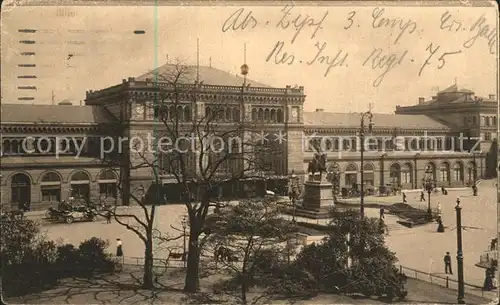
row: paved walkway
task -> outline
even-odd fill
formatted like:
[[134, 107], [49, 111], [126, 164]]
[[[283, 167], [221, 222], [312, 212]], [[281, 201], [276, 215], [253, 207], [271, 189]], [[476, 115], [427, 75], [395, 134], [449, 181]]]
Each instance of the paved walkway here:
[[[400, 263], [405, 266], [426, 272], [445, 276], [443, 258], [446, 252], [450, 252], [453, 261], [452, 265], [454, 273], [451, 277], [456, 280], [456, 242], [456, 214], [455, 209], [457, 196], [461, 197], [463, 234], [464, 272], [465, 282], [479, 286], [483, 284], [485, 270], [474, 266], [479, 260], [480, 254], [487, 249], [492, 238], [496, 237], [497, 218], [496, 213], [496, 189], [493, 181], [484, 181], [479, 187], [479, 196], [474, 197], [469, 190], [450, 192], [448, 196], [440, 195], [431, 196], [431, 208], [436, 208], [437, 202], [441, 203], [443, 220], [446, 232], [437, 234], [437, 223], [430, 224], [408, 230], [395, 232], [386, 238], [386, 242], [391, 250], [395, 251]], [[426, 208], [427, 203], [419, 203], [419, 193], [414, 196], [408, 196], [409, 204]]]

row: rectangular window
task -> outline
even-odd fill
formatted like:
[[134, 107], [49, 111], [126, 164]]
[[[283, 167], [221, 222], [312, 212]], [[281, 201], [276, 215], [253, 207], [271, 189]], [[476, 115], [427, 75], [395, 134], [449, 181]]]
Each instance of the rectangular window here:
[[42, 201], [45, 202], [59, 202], [61, 197], [60, 194], [60, 189], [42, 189]]
[[117, 187], [116, 183], [100, 183], [99, 186], [100, 192], [100, 196], [106, 198], [117, 198]]
[[72, 184], [71, 186], [72, 190], [71, 195], [76, 199], [81, 199], [88, 200], [89, 198], [90, 193], [90, 189], [88, 184]]
[[42, 183], [41, 187], [42, 201], [45, 202], [59, 202], [61, 198], [61, 188], [60, 184], [48, 185], [43, 185]]
[[407, 183], [411, 183], [411, 173], [409, 172], [402, 172], [402, 177], [401, 175], [402, 181], [402, 183], [409, 184]]

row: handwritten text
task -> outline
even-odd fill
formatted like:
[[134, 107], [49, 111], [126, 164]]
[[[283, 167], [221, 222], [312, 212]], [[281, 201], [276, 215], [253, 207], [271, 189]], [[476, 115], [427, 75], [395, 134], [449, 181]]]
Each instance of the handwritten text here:
[[373, 10], [372, 15], [373, 19], [372, 26], [374, 28], [388, 28], [395, 29], [399, 32], [393, 44], [397, 44], [402, 36], [406, 33], [410, 34], [414, 33], [417, 28], [417, 24], [410, 19], [406, 20], [406, 21], [399, 17], [393, 18], [385, 18], [381, 16], [385, 13], [385, 9], [381, 9], [377, 7]]
[[308, 65], [311, 65], [315, 63], [326, 64], [327, 66], [324, 76], [325, 77], [327, 76], [332, 68], [342, 66], [346, 66], [346, 60], [348, 56], [348, 53], [342, 51], [344, 50], [339, 50], [335, 56], [324, 55], [323, 52], [327, 46], [327, 42], [323, 42], [321, 45], [318, 41], [315, 45], [317, 51], [315, 55], [312, 59], [307, 62]]
[[438, 53], [441, 47], [439, 46], [434, 47], [432, 43], [431, 43], [427, 46], [426, 50], [430, 53], [419, 71], [418, 77], [419, 76], [420, 77], [425, 67], [431, 64], [431, 59], [435, 56], [433, 55], [441, 56], [436, 60], [439, 62], [438, 67], [438, 69], [442, 69], [445, 65], [446, 63], [446, 59], [445, 61], [446, 56], [451, 55], [458, 54], [462, 52], [461, 50], [449, 52]]
[[497, 46], [498, 33], [496, 28], [492, 28], [486, 23], [486, 19], [483, 15], [471, 26], [470, 31], [476, 33], [466, 41], [464, 42], [463, 47], [468, 48], [472, 47], [474, 45], [478, 38], [482, 37], [488, 40], [489, 50], [491, 54], [495, 54]]
[[402, 54], [398, 55], [394, 53], [384, 54], [384, 50], [380, 48], [375, 48], [371, 53], [365, 60], [362, 65], [363, 67], [369, 63], [369, 66], [374, 70], [380, 69], [384, 71], [374, 80], [373, 85], [374, 87], [378, 87], [389, 72], [398, 65], [401, 65], [404, 59], [408, 52], [406, 49]]
[[285, 29], [292, 28], [295, 32], [291, 40], [292, 45], [304, 28], [310, 27], [314, 29], [314, 31], [310, 38], [314, 39], [318, 31], [322, 28], [323, 23], [328, 15], [328, 10], [324, 13], [320, 20], [316, 20], [316, 19], [308, 15], [304, 15], [300, 14], [296, 15], [292, 15], [293, 6], [286, 5], [281, 11], [283, 13], [281, 18], [277, 23], [276, 27], [281, 29]]

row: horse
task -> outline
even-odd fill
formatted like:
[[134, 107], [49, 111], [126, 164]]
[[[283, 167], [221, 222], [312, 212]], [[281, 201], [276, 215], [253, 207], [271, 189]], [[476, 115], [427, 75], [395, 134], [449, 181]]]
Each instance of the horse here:
[[327, 163], [327, 159], [326, 154], [322, 154], [316, 153], [314, 156], [313, 160], [308, 163], [308, 172], [312, 173], [313, 175], [317, 172], [321, 174], [327, 172], [326, 163]]

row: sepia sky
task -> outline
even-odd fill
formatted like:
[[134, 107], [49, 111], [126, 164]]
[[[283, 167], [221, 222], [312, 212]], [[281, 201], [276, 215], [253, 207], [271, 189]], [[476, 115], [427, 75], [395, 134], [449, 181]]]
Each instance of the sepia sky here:
[[[411, 105], [417, 103], [419, 96], [427, 97], [455, 83], [473, 90], [482, 97], [497, 93], [497, 55], [490, 52], [497, 50], [497, 8], [448, 7], [342, 6], [299, 6], [284, 8], [284, 4], [272, 6], [233, 6], [130, 6], [60, 7], [54, 6], [2, 7], [1, 28], [2, 103], [22, 103], [17, 97], [33, 95], [36, 99], [34, 103], [51, 104], [53, 90], [56, 103], [65, 99], [78, 102], [85, 99], [85, 90], [97, 90], [121, 83], [122, 79], [139, 75], [176, 58], [187, 64], [196, 65], [196, 40], [200, 41], [200, 65], [210, 66], [238, 75], [244, 60], [244, 44], [246, 43], [246, 62], [250, 68], [248, 78], [275, 87], [304, 86], [307, 96], [305, 109], [311, 111], [319, 107], [334, 112], [358, 112], [367, 110], [371, 102], [374, 112], [392, 113], [397, 105]], [[242, 12], [236, 23], [241, 25], [250, 12], [246, 28], [223, 31], [223, 24], [230, 28], [232, 14]], [[19, 91], [17, 86], [37, 86], [34, 92]], [[17, 32], [22, 28], [38, 29], [34, 34]], [[18, 79], [18, 75], [36, 75], [38, 79]], [[19, 64], [36, 64], [36, 68], [18, 68]], [[20, 40], [34, 40], [36, 44], [21, 44]], [[35, 52], [35, 56], [22, 56], [20, 52]], [[145, 30], [146, 34], [136, 35], [133, 30]]]

